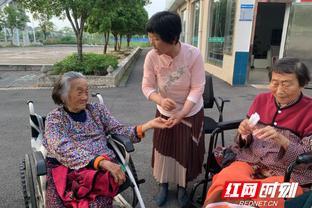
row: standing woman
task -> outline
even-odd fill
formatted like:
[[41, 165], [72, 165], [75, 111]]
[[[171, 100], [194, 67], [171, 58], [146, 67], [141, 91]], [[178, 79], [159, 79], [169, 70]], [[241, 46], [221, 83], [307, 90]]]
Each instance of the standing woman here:
[[205, 78], [204, 64], [199, 49], [188, 44], [182, 43], [179, 40], [181, 29], [181, 19], [177, 14], [166, 11], [162, 11], [152, 16], [148, 22], [146, 28], [151, 45], [154, 47], [147, 55], [145, 59], [142, 86], [143, 94], [150, 100], [156, 103], [157, 107], [156, 113], [156, 117], [160, 116], [164, 118], [168, 118], [171, 124], [169, 129], [155, 129], [153, 137], [153, 146], [152, 161], [153, 175], [160, 184], [160, 190], [155, 199], [158, 206], [162, 206], [166, 202], [168, 193], [168, 183], [178, 184], [178, 200], [181, 207], [186, 206], [188, 202], [188, 197], [186, 191], [187, 182], [196, 178], [201, 172], [205, 150], [203, 128], [204, 113], [203, 108], [203, 100], [202, 95], [204, 90]]

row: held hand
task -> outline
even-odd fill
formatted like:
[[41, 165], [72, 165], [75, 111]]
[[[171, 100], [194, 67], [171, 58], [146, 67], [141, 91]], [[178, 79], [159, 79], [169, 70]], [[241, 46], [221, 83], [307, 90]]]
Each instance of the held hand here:
[[169, 127], [168, 120], [165, 119], [160, 117], [158, 117], [154, 119], [149, 121], [148, 124], [150, 128], [158, 128], [162, 129], [167, 128]]
[[181, 111], [173, 115], [168, 119], [167, 123], [169, 126], [169, 128], [171, 128], [176, 125], [179, 124], [184, 117], [186, 115]]
[[252, 134], [252, 133], [254, 129], [255, 128], [251, 126], [248, 119], [244, 119], [240, 124], [238, 130], [239, 134], [243, 135], [247, 135]]
[[171, 100], [173, 99], [167, 98], [163, 98], [161, 101], [160, 107], [161, 106], [164, 110], [169, 111], [171, 111], [175, 109], [176, 108], [176, 104], [175, 101]]
[[266, 127], [259, 129], [257, 129], [253, 131], [253, 135], [257, 137], [259, 139], [269, 139], [273, 140], [277, 143], [284, 147], [284, 149], [287, 149], [289, 144], [289, 140], [284, 136], [276, 131], [272, 126], [266, 126]]
[[114, 181], [120, 185], [124, 183], [126, 179], [125, 173], [122, 171], [121, 166], [108, 160], [102, 160], [99, 165], [100, 167], [100, 169], [104, 169], [110, 172], [114, 178]]

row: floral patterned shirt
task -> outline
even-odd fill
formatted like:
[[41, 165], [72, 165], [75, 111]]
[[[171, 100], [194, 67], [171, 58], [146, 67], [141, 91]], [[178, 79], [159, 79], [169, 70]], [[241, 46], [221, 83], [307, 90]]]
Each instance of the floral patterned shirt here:
[[182, 42], [179, 54], [173, 58], [165, 54], [159, 55], [154, 49], [149, 52], [145, 58], [143, 79], [142, 84], [142, 89], [145, 96], [149, 99], [149, 96], [154, 92], [159, 92], [162, 97], [171, 99], [175, 101], [177, 105], [175, 110], [169, 112], [161, 108], [161, 106], [157, 105], [157, 109], [164, 115], [170, 117], [172, 113], [182, 110], [183, 107], [186, 100], [192, 101], [195, 104], [187, 116], [188, 117], [196, 114], [203, 106], [203, 100], [202, 95], [204, 91], [205, 81], [205, 72], [203, 59], [198, 48]]
[[50, 112], [47, 116], [45, 126], [45, 132], [43, 140], [43, 144], [47, 151], [47, 156], [58, 160], [63, 165], [72, 169], [78, 169], [87, 166], [92, 159], [101, 154], [105, 154], [114, 159], [115, 156], [113, 151], [107, 147], [107, 141], [108, 139], [107, 134], [116, 134], [129, 136], [133, 142], [139, 142], [139, 140], [135, 134], [135, 127], [123, 125], [111, 115], [109, 111], [105, 105], [97, 104], [88, 104], [86, 110], [87, 118], [85, 122], [74, 121], [69, 114], [65, 111], [63, 107], [59, 107]]

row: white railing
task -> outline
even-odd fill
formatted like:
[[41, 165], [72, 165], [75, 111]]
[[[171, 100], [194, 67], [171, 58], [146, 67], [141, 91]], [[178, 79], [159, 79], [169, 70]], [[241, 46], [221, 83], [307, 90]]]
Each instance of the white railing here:
[[11, 2], [13, 0], [0, 0], [0, 9], [6, 5], [7, 4]]

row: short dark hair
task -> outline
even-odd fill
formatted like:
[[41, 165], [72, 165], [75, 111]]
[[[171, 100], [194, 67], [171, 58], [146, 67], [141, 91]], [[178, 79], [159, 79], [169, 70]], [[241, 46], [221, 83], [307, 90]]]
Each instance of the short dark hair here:
[[294, 74], [296, 75], [300, 87], [303, 87], [310, 82], [310, 76], [309, 71], [306, 65], [299, 60], [298, 58], [289, 57], [285, 57], [280, 59], [271, 67], [271, 68], [269, 72], [269, 80], [271, 81], [273, 72], [281, 74], [281, 73]]
[[155, 14], [149, 19], [146, 25], [146, 32], [150, 33], [154, 33], [160, 36], [160, 37], [163, 41], [172, 44], [175, 40], [175, 44], [179, 42], [180, 34], [182, 30], [181, 21], [180, 17], [178, 14], [171, 12], [167, 11], [163, 11]]
[[54, 84], [52, 92], [52, 98], [55, 104], [60, 105], [65, 105], [65, 101], [67, 100], [68, 93], [70, 89], [70, 81], [75, 80], [73, 79], [78, 79], [80, 78], [85, 79], [85, 76], [79, 72], [71, 71], [65, 73], [58, 78]]

